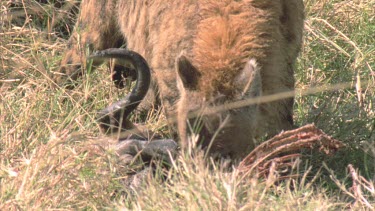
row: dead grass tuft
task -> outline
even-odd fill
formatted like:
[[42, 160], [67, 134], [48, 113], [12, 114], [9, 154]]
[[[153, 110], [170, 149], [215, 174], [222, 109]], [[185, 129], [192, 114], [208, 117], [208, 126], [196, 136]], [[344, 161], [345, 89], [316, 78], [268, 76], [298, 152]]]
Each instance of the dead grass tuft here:
[[258, 146], [247, 156], [240, 162], [238, 169], [242, 174], [250, 174], [255, 173], [257, 177], [266, 177], [271, 173], [287, 169], [291, 169], [294, 165], [294, 161], [301, 157], [301, 153], [303, 149], [314, 149], [326, 154], [332, 154], [339, 149], [344, 147], [343, 143], [327, 135], [322, 131], [318, 129], [312, 124], [310, 124], [297, 129], [283, 132], [262, 143]]

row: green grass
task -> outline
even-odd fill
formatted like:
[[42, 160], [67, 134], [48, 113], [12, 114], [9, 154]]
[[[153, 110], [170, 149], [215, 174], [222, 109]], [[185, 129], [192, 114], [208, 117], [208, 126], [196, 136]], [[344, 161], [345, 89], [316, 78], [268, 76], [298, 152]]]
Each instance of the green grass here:
[[[94, 119], [96, 111], [126, 95], [114, 87], [104, 67], [84, 76], [75, 90], [67, 90], [57, 86], [49, 79], [52, 73], [58, 66], [73, 20], [64, 7], [58, 7], [48, 4], [38, 4], [33, 0], [11, 9], [7, 1], [1, 1], [0, 6], [0, 210], [35, 210], [56, 209], [73, 210], [77, 209], [92, 210], [100, 209], [185, 210], [333, 210], [351, 207], [361, 209], [375, 205], [374, 192], [366, 191], [361, 184], [364, 200], [355, 202], [357, 198], [350, 189], [353, 181], [347, 172], [347, 164], [353, 164], [365, 178], [371, 181], [374, 175], [375, 137], [375, 35], [375, 0], [305, 0], [306, 18], [304, 45], [297, 64], [296, 79], [296, 88], [301, 90], [344, 83], [345, 88], [296, 97], [294, 121], [299, 125], [314, 123], [328, 134], [344, 142], [348, 148], [330, 157], [312, 154], [309, 160], [304, 162], [299, 172], [305, 179], [291, 179], [275, 185], [272, 178], [264, 179], [249, 178], [241, 179], [236, 172], [231, 172], [217, 164], [206, 163], [199, 153], [193, 158], [187, 152], [180, 155], [167, 174], [168, 182], [160, 182], [161, 173], [151, 176], [136, 193], [129, 191], [123, 183], [123, 179], [132, 168], [119, 163], [108, 143], [104, 140]], [[149, 116], [146, 124], [148, 128], [166, 133], [164, 119], [154, 114]], [[359, 83], [361, 91], [361, 98], [357, 94]], [[369, 201], [370, 205], [366, 205], [364, 199]], [[326, 167], [321, 168], [323, 160]]]

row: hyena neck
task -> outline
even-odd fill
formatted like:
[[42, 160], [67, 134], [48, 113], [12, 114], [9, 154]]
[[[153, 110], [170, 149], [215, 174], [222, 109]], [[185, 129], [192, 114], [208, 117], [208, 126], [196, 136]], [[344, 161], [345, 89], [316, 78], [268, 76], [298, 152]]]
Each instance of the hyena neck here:
[[266, 24], [261, 24], [262, 22], [267, 23], [267, 16], [261, 17], [257, 17], [259, 24], [254, 24], [252, 20], [259, 15], [257, 9], [249, 8], [248, 3], [233, 1], [219, 1], [213, 0], [208, 4], [202, 5], [200, 15], [202, 18], [197, 27], [197, 32], [193, 48], [193, 63], [202, 74], [199, 87], [207, 96], [216, 91], [229, 97], [235, 94], [233, 88], [236, 77], [245, 66], [247, 61], [251, 58], [255, 58], [258, 62], [264, 60], [268, 50], [270, 41], [269, 37], [264, 35]]

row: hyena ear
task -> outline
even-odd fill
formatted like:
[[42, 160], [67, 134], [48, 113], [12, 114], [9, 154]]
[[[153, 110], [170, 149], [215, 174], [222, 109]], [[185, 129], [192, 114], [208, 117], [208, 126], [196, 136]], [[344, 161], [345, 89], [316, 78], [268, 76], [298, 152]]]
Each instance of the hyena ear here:
[[198, 81], [201, 75], [198, 71], [191, 63], [188, 59], [187, 57], [182, 54], [181, 54], [177, 57], [176, 61], [177, 81], [179, 88], [183, 88], [191, 90], [193, 90], [197, 89], [198, 83]]
[[237, 91], [240, 96], [240, 98], [247, 96], [252, 97], [257, 97], [262, 95], [262, 84], [260, 70], [257, 64], [255, 59], [250, 59], [246, 64], [245, 66], [239, 74], [235, 79], [235, 84], [234, 82]]

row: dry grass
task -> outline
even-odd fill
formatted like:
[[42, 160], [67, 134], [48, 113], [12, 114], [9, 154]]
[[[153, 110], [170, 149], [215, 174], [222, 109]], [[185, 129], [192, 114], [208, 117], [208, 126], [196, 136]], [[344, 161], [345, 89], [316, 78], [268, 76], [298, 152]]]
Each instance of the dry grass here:
[[[276, 185], [275, 178], [258, 179], [237, 177], [237, 171], [228, 171], [224, 164], [203, 161], [203, 155], [199, 152], [191, 153], [182, 153], [166, 174], [168, 182], [161, 182], [162, 168], [148, 178], [137, 192], [131, 192], [121, 183], [132, 167], [122, 165], [104, 141], [93, 137], [100, 137], [98, 126], [94, 121], [95, 111], [125, 95], [114, 88], [109, 76], [105, 70], [91, 72], [82, 78], [78, 87], [73, 90], [65, 90], [52, 82], [50, 76], [58, 65], [70, 29], [67, 24], [73, 21], [67, 14], [68, 7], [58, 7], [48, 4], [39, 4], [36, 0], [22, 1], [0, 1], [0, 210], [35, 210], [58, 209], [66, 210], [85, 209], [125, 209], [167, 210], [171, 209], [194, 210], [313, 210], [344, 209], [350, 207], [360, 209], [375, 207], [373, 186], [375, 142], [375, 46], [375, 0], [305, 0], [306, 18], [304, 47], [298, 62], [296, 75], [298, 94], [295, 109], [295, 120], [300, 126], [313, 122], [326, 133], [343, 142], [349, 147], [334, 157], [328, 158], [308, 153], [309, 162], [300, 162], [307, 166], [294, 171], [302, 176], [297, 179], [290, 179]], [[149, 114], [146, 126], [169, 136], [164, 127], [165, 121], [156, 114]], [[9, 2], [18, 2], [18, 9], [10, 8]], [[350, 162], [354, 166], [349, 173], [345, 170]], [[316, 168], [325, 161], [325, 168]]]

